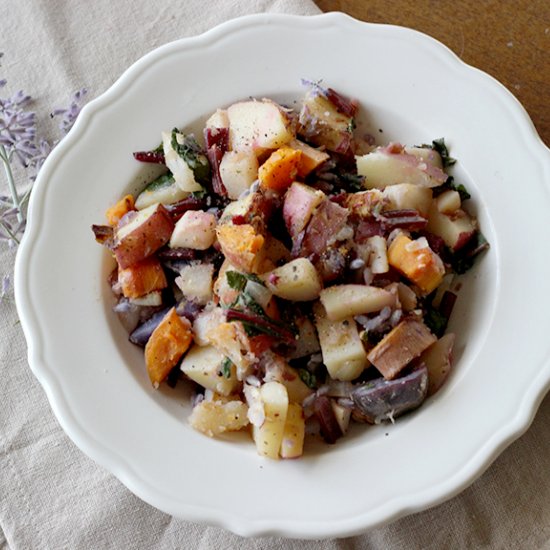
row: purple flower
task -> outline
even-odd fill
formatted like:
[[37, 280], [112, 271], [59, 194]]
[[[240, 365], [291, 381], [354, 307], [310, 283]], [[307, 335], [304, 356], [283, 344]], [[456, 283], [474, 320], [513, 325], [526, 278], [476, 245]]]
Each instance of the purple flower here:
[[61, 122], [59, 124], [59, 128], [64, 134], [68, 133], [74, 124], [85, 102], [84, 98], [87, 93], [87, 88], [82, 88], [73, 95], [71, 103], [69, 107], [65, 109], [55, 109], [50, 115], [52, 118], [56, 116], [62, 116]]

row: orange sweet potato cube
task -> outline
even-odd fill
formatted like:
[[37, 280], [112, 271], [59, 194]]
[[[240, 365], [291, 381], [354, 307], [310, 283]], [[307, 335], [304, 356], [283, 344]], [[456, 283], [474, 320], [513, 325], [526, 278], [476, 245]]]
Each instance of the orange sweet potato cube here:
[[165, 316], [153, 332], [146, 345], [145, 350], [145, 358], [148, 375], [153, 385], [156, 387], [167, 377], [170, 371], [177, 363], [190, 346], [192, 342], [193, 336], [191, 324], [187, 319], [178, 317], [175, 308], [172, 308]]
[[127, 213], [135, 209], [134, 199], [132, 195], [126, 195], [115, 204], [108, 209], [105, 214], [108, 224], [112, 226], [116, 226], [121, 218]]
[[167, 287], [167, 280], [163, 269], [159, 260], [155, 257], [150, 257], [124, 269], [120, 268], [118, 271], [118, 280], [122, 289], [123, 295], [128, 298], [138, 298], [154, 291], [161, 290]]
[[298, 177], [299, 176], [303, 178], [322, 164], [329, 159], [329, 155], [325, 152], [311, 146], [299, 140], [295, 139], [288, 144], [292, 148], [302, 152], [297, 168]]
[[258, 173], [258, 178], [260, 182], [260, 186], [265, 189], [270, 189], [278, 193], [284, 193], [294, 180], [298, 172], [298, 168], [302, 154], [302, 152], [287, 146], [283, 146], [272, 153], [268, 159], [260, 166]]
[[445, 273], [445, 268], [439, 256], [433, 252], [425, 240], [418, 239], [413, 241], [404, 234], [400, 234], [393, 241], [388, 250], [388, 263], [400, 272], [415, 284], [424, 292], [428, 294], [436, 288], [440, 284]]
[[222, 224], [217, 226], [216, 230], [217, 238], [223, 253], [227, 260], [236, 268], [248, 272], [256, 272], [261, 264], [264, 255], [263, 253], [264, 237], [256, 232], [253, 226], [249, 224], [234, 225], [232, 224]]

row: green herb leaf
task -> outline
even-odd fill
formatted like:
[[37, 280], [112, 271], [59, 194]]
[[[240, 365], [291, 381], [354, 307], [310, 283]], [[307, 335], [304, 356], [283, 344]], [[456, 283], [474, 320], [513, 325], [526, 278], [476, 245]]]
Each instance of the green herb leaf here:
[[432, 149], [439, 153], [442, 159], [443, 167], [454, 165], [456, 163], [456, 159], [450, 157], [448, 149], [445, 143], [444, 138], [440, 138], [432, 141]]
[[426, 325], [432, 332], [435, 336], [441, 337], [444, 333], [448, 323], [448, 319], [436, 309], [432, 307], [429, 307], [426, 312], [424, 316], [424, 321]]
[[229, 357], [225, 357], [221, 365], [221, 373], [225, 378], [229, 379], [231, 376], [231, 368], [234, 364]]
[[309, 388], [314, 389], [317, 387], [317, 380], [315, 375], [306, 369], [305, 368], [301, 368], [297, 370], [300, 378]]
[[226, 276], [227, 282], [230, 287], [231, 288], [240, 292], [245, 288], [247, 280], [246, 276], [244, 274], [234, 271], [227, 271]]
[[148, 192], [152, 192], [164, 187], [168, 187], [173, 184], [175, 180], [170, 172], [163, 174], [152, 181], [145, 187], [144, 191]]
[[[171, 146], [186, 163], [193, 172], [196, 181], [200, 184], [206, 184], [210, 182], [211, 171], [208, 159], [200, 146], [192, 134], [188, 135], [181, 134], [177, 128], [173, 128], [171, 136]], [[177, 137], [183, 135], [183, 142], [180, 144]]]

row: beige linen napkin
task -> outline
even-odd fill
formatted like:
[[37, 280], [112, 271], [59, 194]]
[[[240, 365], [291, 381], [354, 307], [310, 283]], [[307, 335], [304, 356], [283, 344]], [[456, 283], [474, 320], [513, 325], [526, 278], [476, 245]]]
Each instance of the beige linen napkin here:
[[[431, 510], [401, 520], [353, 539], [307, 542], [275, 538], [243, 539], [222, 529], [173, 519], [139, 500], [117, 480], [81, 453], [59, 428], [41, 388], [27, 365], [26, 346], [18, 321], [12, 294], [0, 301], [0, 548], [18, 550], [37, 549], [232, 549], [321, 549], [390, 548], [394, 549], [447, 548], [550, 548], [550, 398], [544, 401], [533, 426], [525, 436], [504, 453], [478, 482], [454, 499]], [[0, 0], [0, 51], [4, 52], [0, 77], [8, 79], [8, 89], [13, 92], [21, 88], [35, 97], [34, 109], [42, 115], [67, 103], [72, 92], [85, 86], [92, 98], [105, 91], [130, 64], [154, 47], [181, 37], [197, 34], [225, 20], [248, 13], [268, 11], [308, 15], [319, 12], [310, 0], [189, 0], [182, 2], [162, 0]], [[0, 250], [0, 276], [13, 268], [14, 252], [1, 245]], [[46, 120], [39, 126], [39, 131], [53, 138], [55, 122]], [[6, 194], [5, 182], [0, 178], [0, 194]]]

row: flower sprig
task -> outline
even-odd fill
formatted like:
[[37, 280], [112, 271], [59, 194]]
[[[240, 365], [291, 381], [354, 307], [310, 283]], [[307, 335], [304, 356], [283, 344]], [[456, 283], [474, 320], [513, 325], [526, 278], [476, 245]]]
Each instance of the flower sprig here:
[[[38, 138], [36, 127], [37, 120], [36, 113], [29, 109], [32, 102], [32, 97], [19, 90], [9, 98], [0, 98], [0, 162], [2, 162], [9, 190], [11, 196], [0, 196], [0, 240], [7, 241], [10, 246], [18, 244], [20, 236], [23, 232], [25, 227], [25, 207], [29, 197], [32, 186], [21, 196], [18, 191], [18, 187], [15, 180], [12, 163], [16, 158], [22, 167], [29, 172], [29, 182], [34, 181], [47, 156], [60, 140], [52, 142], [42, 138]], [[59, 128], [64, 136], [71, 129], [84, 103], [87, 90], [83, 88], [75, 93], [68, 108], [58, 108], [51, 112], [50, 117], [61, 117]], [[5, 87], [7, 83], [6, 79], [0, 79], [0, 89]]]
[[[6, 98], [0, 97], [0, 159], [10, 195], [0, 195], [0, 240], [12, 247], [17, 246], [25, 229], [26, 221], [26, 207], [32, 188], [32, 184], [47, 157], [62, 138], [73, 126], [85, 101], [87, 91], [84, 87], [72, 96], [69, 108], [55, 108], [50, 114], [51, 118], [60, 117], [59, 128], [62, 134], [61, 138], [51, 142], [37, 136], [37, 114], [30, 109], [33, 102], [32, 97], [21, 90]], [[27, 182], [16, 181], [16, 171], [13, 164], [16, 159], [27, 177], [21, 177]], [[5, 275], [2, 279], [0, 299], [6, 294], [9, 276]], [[7, 86], [7, 79], [0, 79], [0, 91]], [[26, 182], [27, 188], [22, 194], [20, 190]], [[0, 60], [3, 55], [0, 51]]]

